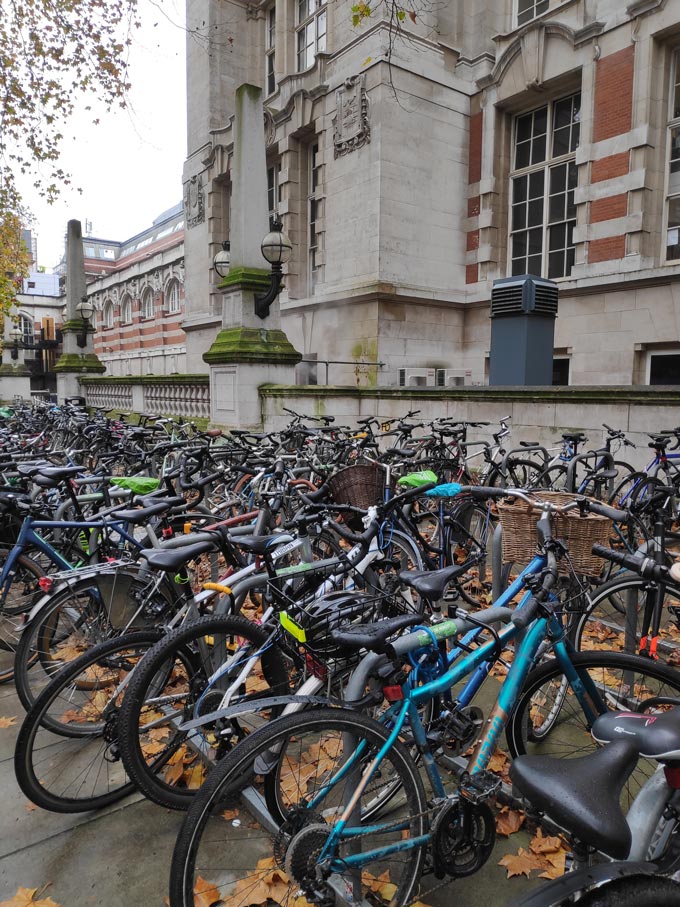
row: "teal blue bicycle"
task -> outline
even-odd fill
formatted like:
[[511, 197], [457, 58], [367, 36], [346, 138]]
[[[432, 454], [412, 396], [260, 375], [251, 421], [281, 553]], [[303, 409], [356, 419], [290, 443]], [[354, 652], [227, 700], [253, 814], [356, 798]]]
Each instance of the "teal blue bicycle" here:
[[[680, 703], [680, 675], [665, 666], [636, 656], [603, 652], [575, 653], [563, 628], [559, 588], [565, 545], [551, 533], [551, 514], [581, 507], [615, 518], [612, 508], [578, 499], [561, 506], [536, 501], [522, 491], [467, 487], [459, 490], [477, 497], [519, 496], [538, 511], [539, 552], [519, 580], [523, 593], [517, 609], [510, 609], [506, 593], [491, 609], [426, 626], [395, 639], [397, 631], [422, 618], [407, 616], [333, 632], [334, 641], [348, 649], [367, 651], [344, 693], [353, 709], [324, 707], [290, 713], [252, 734], [215, 767], [189, 810], [172, 858], [170, 907], [222, 904], [238, 907], [269, 902], [295, 907], [350, 905], [402, 907], [424, 893], [418, 890], [421, 877], [431, 875], [433, 889], [445, 879], [466, 877], [478, 871], [490, 857], [496, 836], [492, 804], [502, 782], [488, 767], [505, 731], [512, 756], [525, 753], [567, 757], [584, 755], [596, 748], [589, 731], [598, 717], [611, 710], [658, 715]], [[622, 800], [631, 802], [657, 765], [642, 757], [628, 776]], [[490, 668], [507, 660], [511, 642], [515, 653], [503, 683], [490, 679]], [[433, 721], [426, 703], [440, 706]], [[464, 766], [454, 775], [448, 770], [457, 760]]]

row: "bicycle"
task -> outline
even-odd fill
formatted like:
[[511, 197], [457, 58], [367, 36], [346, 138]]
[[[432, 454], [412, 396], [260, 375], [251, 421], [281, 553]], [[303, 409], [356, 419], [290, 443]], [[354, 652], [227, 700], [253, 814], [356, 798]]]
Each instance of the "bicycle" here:
[[[387, 644], [395, 629], [389, 622], [335, 632], [337, 642], [371, 651], [354, 674], [345, 694], [364, 692], [370, 675], [380, 677], [381, 692], [393, 704], [380, 723], [355, 711], [325, 708], [286, 716], [249, 736], [217, 765], [190, 807], [173, 856], [170, 896], [172, 907], [194, 907], [197, 891], [235, 905], [274, 871], [281, 882], [279, 903], [298, 890], [311, 903], [410, 903], [425, 866], [439, 877], [472, 875], [488, 858], [493, 847], [494, 821], [488, 802], [498, 789], [498, 779], [486, 770], [506, 723], [514, 756], [528, 747], [561, 739], [565, 730], [559, 712], [573, 701], [589, 727], [613, 705], [631, 708], [649, 701], [649, 715], [664, 712], [667, 702], [680, 703], [680, 676], [636, 656], [599, 653], [573, 654], [557, 615], [559, 602], [553, 600], [560, 546], [551, 536], [549, 514], [578, 506], [575, 501], [565, 506], [542, 505], [539, 523], [545, 543], [539, 573], [524, 576], [530, 591], [508, 622], [506, 608], [489, 609], [483, 624], [492, 637], [471, 650], [458, 642], [443, 666], [439, 643], [463, 632], [481, 632], [474, 615], [424, 628]], [[460, 703], [478, 688], [509, 641], [516, 640], [516, 655], [455, 793], [448, 795], [441, 775], [433, 751], [417, 707], [471, 675], [442, 726], [451, 737], [470, 730]], [[560, 697], [556, 714], [544, 715], [538, 725], [528, 720], [535, 695], [558, 676], [567, 681], [574, 695]], [[413, 663], [433, 670], [433, 679], [404, 678], [402, 656], [417, 651]], [[223, 873], [218, 867], [226, 846], [243, 855], [238, 872]], [[433, 794], [428, 798], [407, 741], [417, 744]], [[532, 665], [547, 642], [554, 657], [531, 673]], [[631, 785], [639, 784], [646, 768], [639, 766]], [[500, 496], [497, 489], [483, 488], [475, 493]], [[500, 492], [531, 500], [519, 490]], [[500, 630], [493, 630], [493, 619], [505, 621]], [[573, 715], [570, 730], [578, 729]]]

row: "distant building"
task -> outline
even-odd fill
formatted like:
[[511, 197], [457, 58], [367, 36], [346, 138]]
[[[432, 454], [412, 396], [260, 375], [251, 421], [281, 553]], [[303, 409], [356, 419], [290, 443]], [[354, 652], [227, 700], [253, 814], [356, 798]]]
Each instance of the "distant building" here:
[[56, 392], [56, 379], [54, 375], [53, 368], [59, 353], [61, 338], [60, 331], [65, 303], [60, 277], [56, 274], [47, 274], [32, 270], [23, 282], [22, 291], [17, 295], [13, 314], [18, 314], [23, 337], [20, 345], [23, 362], [30, 372], [30, 391], [35, 392]]
[[155, 219], [152, 226], [128, 240], [121, 242], [86, 236], [83, 241], [89, 297], [95, 305], [95, 351], [110, 376], [169, 375], [185, 371], [186, 349], [185, 334], [181, 327], [185, 311], [184, 288], [184, 221], [183, 204], [179, 203]]

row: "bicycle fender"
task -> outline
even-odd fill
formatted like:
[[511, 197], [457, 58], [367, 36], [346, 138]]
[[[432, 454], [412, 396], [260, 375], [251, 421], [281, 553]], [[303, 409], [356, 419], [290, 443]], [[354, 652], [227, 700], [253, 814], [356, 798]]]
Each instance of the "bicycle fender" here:
[[304, 706], [309, 705], [327, 707], [342, 707], [347, 705], [341, 701], [331, 698], [312, 696], [301, 696], [292, 694], [264, 698], [261, 700], [245, 702], [206, 714], [181, 724], [177, 729], [178, 733], [196, 729], [207, 723], [213, 722], [219, 719], [227, 719], [252, 711], [255, 705], [258, 709], [281, 706], [298, 705]]
[[643, 862], [616, 861], [589, 867], [569, 873], [510, 903], [507, 907], [552, 907], [563, 902], [565, 898], [595, 886], [599, 886], [626, 876], [641, 875], [652, 875], [658, 871], [654, 864]]

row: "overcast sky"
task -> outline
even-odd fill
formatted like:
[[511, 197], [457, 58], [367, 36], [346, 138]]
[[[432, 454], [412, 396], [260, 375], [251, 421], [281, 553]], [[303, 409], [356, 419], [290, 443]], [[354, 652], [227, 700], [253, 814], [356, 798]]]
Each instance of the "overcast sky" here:
[[[122, 241], [145, 229], [160, 213], [176, 204], [182, 197], [181, 177], [186, 144], [185, 0], [139, 0], [142, 28], [132, 31], [134, 44], [130, 53], [130, 92], [128, 109], [106, 113], [91, 100], [93, 112], [78, 114], [63, 131], [65, 138], [60, 165], [73, 176], [73, 184], [83, 190], [81, 196], [74, 190], [64, 191], [59, 201], [50, 207], [25, 188], [24, 197], [35, 218], [34, 231], [38, 241], [38, 262], [49, 271], [57, 264], [63, 252], [67, 220], [80, 219], [85, 233], [86, 221], [92, 222], [92, 236]], [[95, 126], [91, 121], [98, 116], [101, 122]]]

